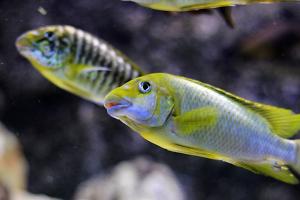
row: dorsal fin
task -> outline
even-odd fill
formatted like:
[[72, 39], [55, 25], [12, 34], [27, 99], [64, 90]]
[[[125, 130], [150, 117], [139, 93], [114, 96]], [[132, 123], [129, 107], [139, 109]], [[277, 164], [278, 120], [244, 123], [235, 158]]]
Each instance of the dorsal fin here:
[[286, 138], [292, 137], [294, 135], [300, 130], [300, 114], [295, 114], [293, 111], [286, 109], [259, 103], [247, 100], [230, 93], [223, 90], [207, 84], [197, 81], [190, 79], [188, 79], [188, 80], [215, 91], [216, 92], [223, 95], [240, 104], [245, 106], [255, 112], [259, 114], [266, 119], [273, 133], [276, 134], [281, 137]]

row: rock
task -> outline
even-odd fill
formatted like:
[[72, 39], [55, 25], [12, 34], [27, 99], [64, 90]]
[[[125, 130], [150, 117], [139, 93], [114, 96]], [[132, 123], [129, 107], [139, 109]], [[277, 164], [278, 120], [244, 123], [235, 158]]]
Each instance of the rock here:
[[0, 124], [0, 182], [10, 190], [17, 190], [24, 189], [26, 185], [26, 180], [27, 164], [21, 151], [21, 148], [17, 138]]
[[140, 200], [183, 200], [185, 195], [184, 195], [179, 183], [172, 171], [165, 165], [154, 162], [144, 158], [137, 158], [136, 160], [123, 162], [116, 166], [109, 175], [96, 177], [80, 185], [75, 196], [75, 200]]
[[25, 191], [26, 187], [27, 179], [27, 163], [21, 150], [21, 147], [17, 138], [11, 133], [2, 125], [0, 123], [0, 200], [56, 200], [58, 199], [51, 198], [44, 195], [39, 195], [31, 194]]

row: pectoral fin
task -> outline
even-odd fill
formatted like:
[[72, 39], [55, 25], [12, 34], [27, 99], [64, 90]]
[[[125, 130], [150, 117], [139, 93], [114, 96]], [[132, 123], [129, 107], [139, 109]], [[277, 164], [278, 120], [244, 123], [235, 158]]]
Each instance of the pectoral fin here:
[[208, 106], [207, 107], [203, 107], [186, 112], [178, 116], [174, 117], [175, 127], [176, 133], [180, 134], [187, 135], [191, 134], [202, 129], [207, 129], [214, 126], [216, 124], [217, 120], [217, 111], [214, 107]]
[[81, 70], [81, 73], [88, 73], [92, 72], [105, 71], [111, 71], [111, 69], [107, 67], [87, 67], [89, 68], [85, 68]]

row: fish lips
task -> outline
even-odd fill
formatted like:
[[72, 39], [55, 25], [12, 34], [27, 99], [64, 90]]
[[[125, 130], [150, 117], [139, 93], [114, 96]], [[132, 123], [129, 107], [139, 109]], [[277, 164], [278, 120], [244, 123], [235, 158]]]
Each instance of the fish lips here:
[[15, 43], [17, 49], [21, 54], [26, 55], [28, 52], [29, 51], [32, 49], [32, 42], [25, 36], [27, 35], [20, 35], [22, 36], [18, 37]]
[[130, 107], [132, 104], [131, 102], [126, 99], [120, 97], [115, 95], [114, 95], [104, 100], [104, 106], [107, 110], [108, 114], [114, 117], [117, 117], [120, 112], [121, 111], [126, 108]]

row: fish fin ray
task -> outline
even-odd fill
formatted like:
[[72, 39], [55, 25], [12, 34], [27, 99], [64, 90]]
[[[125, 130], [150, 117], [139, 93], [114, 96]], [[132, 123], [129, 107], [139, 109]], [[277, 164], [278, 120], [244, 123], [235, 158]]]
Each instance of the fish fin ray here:
[[203, 86], [227, 97], [236, 102], [245, 106], [255, 112], [261, 115], [268, 123], [273, 133], [281, 137], [286, 138], [292, 137], [294, 135], [300, 130], [300, 114], [296, 114], [292, 111], [287, 109], [277, 107], [264, 104], [258, 103], [244, 99], [221, 89], [201, 82], [190, 79], [187, 79], [195, 83], [199, 84]]
[[217, 9], [227, 25], [231, 28], [233, 29], [235, 26], [234, 21], [232, 17], [232, 7], [221, 7]]
[[212, 152], [202, 149], [194, 147], [185, 146], [180, 144], [173, 143], [170, 147], [172, 148], [167, 150], [169, 150], [174, 152], [181, 153], [189, 155], [197, 156], [198, 157], [202, 157], [215, 160], [220, 160], [232, 163], [233, 161], [229, 158], [227, 158], [223, 156], [218, 154], [219, 153]]
[[172, 144], [173, 148], [171, 151], [182, 153], [199, 157], [202, 157], [215, 160], [223, 161], [239, 167], [245, 168], [252, 171], [251, 169], [240, 162], [239, 162], [236, 160], [227, 156], [219, 154], [219, 153], [208, 151], [200, 148], [185, 146], [178, 144]]
[[201, 129], [209, 128], [214, 126], [217, 120], [217, 112], [216, 108], [210, 106], [206, 106], [206, 107], [197, 108], [174, 117], [175, 129], [177, 134], [178, 133], [184, 135], [188, 135], [193, 133]]

